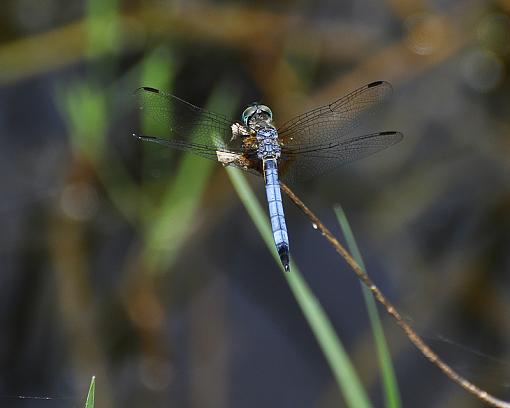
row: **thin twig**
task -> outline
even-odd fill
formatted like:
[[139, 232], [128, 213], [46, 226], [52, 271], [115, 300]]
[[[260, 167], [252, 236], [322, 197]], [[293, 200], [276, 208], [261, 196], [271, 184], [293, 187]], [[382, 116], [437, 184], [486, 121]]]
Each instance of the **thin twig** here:
[[409, 339], [428, 360], [435, 365], [449, 378], [474, 395], [481, 400], [495, 407], [510, 408], [510, 403], [501, 400], [493, 396], [478, 387], [463, 377], [441, 359], [424, 341], [416, 332], [402, 317], [395, 307], [382, 293], [370, 278], [362, 269], [349, 253], [311, 210], [297, 197], [288, 186], [281, 182], [280, 183], [281, 188], [304, 214], [309, 218], [314, 225], [345, 260], [354, 271], [360, 280], [369, 288], [376, 298], [384, 307], [389, 315], [391, 315], [396, 321], [397, 325], [401, 327]]

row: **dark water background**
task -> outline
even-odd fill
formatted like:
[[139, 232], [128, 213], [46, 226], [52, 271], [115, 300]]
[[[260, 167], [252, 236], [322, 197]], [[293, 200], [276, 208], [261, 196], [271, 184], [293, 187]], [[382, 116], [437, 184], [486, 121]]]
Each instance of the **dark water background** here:
[[[277, 123], [312, 106], [327, 103], [368, 82], [383, 79], [392, 82], [395, 94], [365, 130], [399, 130], [406, 136], [402, 144], [301, 186], [298, 193], [335, 233], [341, 234], [331, 206], [339, 202], [345, 208], [371, 277], [448, 362], [487, 391], [509, 399], [510, 267], [510, 4], [506, 1], [327, 1], [243, 2], [6, 0], [0, 7], [0, 266], [0, 407], [80, 407], [92, 374], [97, 376], [97, 407], [337, 407], [345, 404], [328, 366], [281, 273], [261, 239], [221, 167], [154, 146], [143, 146], [129, 135], [141, 125], [132, 92], [141, 85], [163, 88], [192, 102], [237, 117], [247, 103], [257, 99], [272, 107]], [[383, 403], [371, 330], [356, 277], [288, 199], [285, 203], [293, 256], [333, 323], [376, 407]], [[449, 381], [411, 346], [397, 326], [384, 314], [383, 321], [405, 407], [477, 407], [481, 404]], [[249, 178], [260, 199], [264, 199], [261, 179]], [[17, 399], [16, 395], [53, 397], [49, 400]]]

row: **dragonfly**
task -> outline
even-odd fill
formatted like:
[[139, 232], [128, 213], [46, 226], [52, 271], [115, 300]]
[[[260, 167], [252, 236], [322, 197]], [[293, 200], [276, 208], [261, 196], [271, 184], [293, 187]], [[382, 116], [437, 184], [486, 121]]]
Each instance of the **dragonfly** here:
[[150, 119], [159, 124], [159, 135], [133, 134], [136, 138], [194, 154], [220, 163], [225, 166], [232, 166], [257, 175], [263, 176], [274, 243], [284, 270], [290, 271], [290, 247], [280, 188], [280, 179], [291, 184], [322, 174], [339, 166], [371, 155], [401, 141], [404, 135], [396, 130], [353, 136], [354, 131], [362, 122], [365, 115], [370, 113], [391, 94], [392, 87], [387, 81], [376, 81], [366, 85], [329, 104], [319, 107], [297, 116], [277, 127], [273, 119], [273, 113], [268, 106], [254, 102], [244, 110], [239, 121], [234, 121], [223, 115], [200, 108], [176, 96], [151, 87], [141, 87], [134, 93], [138, 96], [139, 107]]

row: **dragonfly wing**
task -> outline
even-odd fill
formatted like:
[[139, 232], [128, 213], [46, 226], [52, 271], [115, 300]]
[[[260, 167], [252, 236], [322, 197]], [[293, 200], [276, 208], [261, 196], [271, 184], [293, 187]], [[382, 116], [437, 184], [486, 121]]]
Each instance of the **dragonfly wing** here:
[[351, 132], [366, 118], [366, 114], [372, 113], [379, 104], [391, 94], [392, 88], [388, 82], [382, 81], [377, 81], [364, 86], [337, 100], [327, 105], [317, 108], [291, 119], [278, 129], [279, 136], [284, 146], [298, 150], [302, 149], [306, 150], [315, 146], [320, 146], [327, 142], [338, 142], [348, 139]]
[[137, 135], [133, 135], [143, 141], [147, 141], [155, 143], [174, 149], [192, 153], [207, 159], [219, 162], [225, 166], [232, 166], [259, 176], [261, 176], [262, 172], [260, 161], [253, 159], [249, 159], [246, 154], [237, 153], [231, 150], [218, 147], [218, 148], [213, 149], [209, 146], [181, 140], [170, 140], [149, 136]]
[[300, 181], [305, 180], [324, 173], [344, 164], [352, 162], [376, 153], [403, 140], [402, 132], [388, 131], [353, 137], [349, 139], [326, 143], [314, 146], [306, 149], [302, 147], [295, 149], [286, 147], [282, 148], [282, 152], [280, 160], [280, 169], [283, 176], [283, 180], [291, 184]]
[[[206, 155], [213, 159], [218, 148], [241, 154], [242, 150], [239, 138], [232, 138], [231, 126], [234, 122], [222, 115], [205, 110], [183, 100], [171, 94], [149, 87], [141, 87], [136, 92], [140, 110], [145, 113], [150, 124], [157, 125], [154, 136], [161, 137], [169, 142], [165, 146], [192, 152], [201, 155]], [[194, 143], [187, 143], [190, 139]]]

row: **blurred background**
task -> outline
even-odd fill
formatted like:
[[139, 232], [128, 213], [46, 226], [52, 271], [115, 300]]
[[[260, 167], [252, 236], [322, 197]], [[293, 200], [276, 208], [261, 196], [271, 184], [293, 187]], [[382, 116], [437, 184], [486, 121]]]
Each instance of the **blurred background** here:
[[[142, 84], [167, 90], [195, 104], [235, 118], [255, 99], [271, 106], [278, 124], [314, 106], [325, 104], [373, 80], [391, 81], [395, 94], [366, 126], [366, 131], [399, 130], [406, 136], [401, 144], [302, 185], [296, 192], [339, 237], [341, 233], [331, 207], [339, 202], [347, 213], [371, 277], [442, 357], [471, 381], [502, 398], [510, 398], [509, 338], [510, 328], [510, 79], [510, 1], [327, 0], [270, 2], [196, 1], [4, 0], [0, 8], [0, 169], [1, 188], [0, 407], [82, 407], [91, 375], [97, 375], [96, 407], [342, 407], [345, 403], [321, 352], [279, 268], [257, 232], [221, 166], [154, 145], [143, 145], [130, 135], [144, 126], [132, 92]], [[375, 407], [384, 405], [370, 326], [357, 278], [301, 213], [284, 197], [292, 254], [342, 340]], [[391, 319], [381, 314], [405, 407], [479, 407], [481, 403], [451, 382], [416, 351]], [[260, 200], [265, 199], [261, 179], [248, 178]]]

